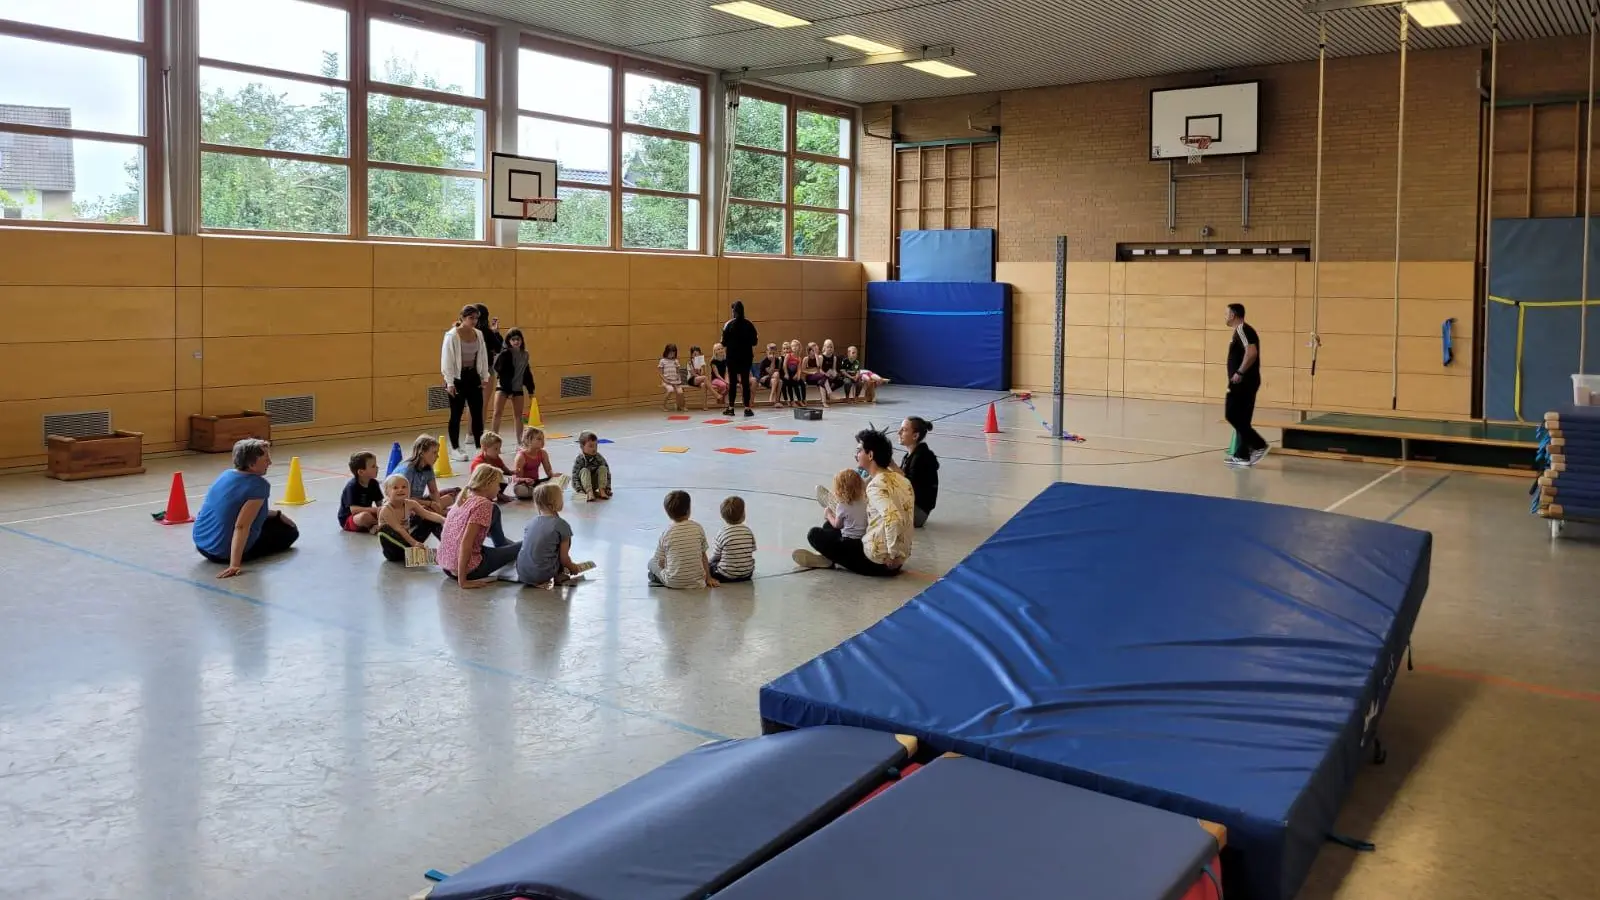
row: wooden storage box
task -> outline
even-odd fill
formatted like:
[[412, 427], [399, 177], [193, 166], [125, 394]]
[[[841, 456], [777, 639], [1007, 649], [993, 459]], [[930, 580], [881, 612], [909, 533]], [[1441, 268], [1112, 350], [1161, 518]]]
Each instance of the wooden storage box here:
[[112, 434], [77, 438], [47, 435], [47, 475], [58, 480], [68, 481], [144, 473], [145, 468], [142, 463], [142, 432], [117, 431]]
[[246, 410], [241, 413], [217, 416], [191, 415], [189, 445], [191, 450], [211, 453], [230, 452], [237, 441], [250, 438], [271, 440], [271, 420], [269, 415], [263, 412]]

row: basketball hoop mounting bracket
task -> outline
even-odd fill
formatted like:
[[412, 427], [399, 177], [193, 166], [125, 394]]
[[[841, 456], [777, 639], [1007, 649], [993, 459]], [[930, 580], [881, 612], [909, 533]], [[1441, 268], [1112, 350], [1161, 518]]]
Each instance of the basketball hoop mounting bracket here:
[[[1250, 231], [1250, 177], [1247, 164], [1248, 156], [1240, 155], [1238, 172], [1196, 172], [1189, 174], [1177, 174], [1173, 159], [1167, 159], [1167, 228], [1169, 235], [1177, 231], [1177, 188], [1179, 180], [1203, 178], [1236, 177], [1240, 178], [1241, 227], [1244, 232]], [[1212, 139], [1202, 136], [1179, 138], [1182, 142], [1193, 150], [1202, 142], [1208, 146]], [[1191, 152], [1190, 163], [1197, 162]]]

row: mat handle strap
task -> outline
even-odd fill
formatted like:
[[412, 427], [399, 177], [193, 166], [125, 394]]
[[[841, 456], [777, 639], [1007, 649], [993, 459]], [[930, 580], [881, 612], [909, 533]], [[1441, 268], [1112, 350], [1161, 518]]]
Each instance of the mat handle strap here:
[[1359, 852], [1375, 852], [1375, 844], [1369, 841], [1359, 839], [1335, 832], [1329, 832], [1326, 840]]

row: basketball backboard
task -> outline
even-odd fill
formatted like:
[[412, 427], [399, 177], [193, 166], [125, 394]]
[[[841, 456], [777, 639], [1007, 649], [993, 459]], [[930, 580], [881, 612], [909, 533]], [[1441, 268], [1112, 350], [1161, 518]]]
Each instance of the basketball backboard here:
[[491, 169], [491, 214], [494, 218], [556, 222], [558, 202], [558, 162], [552, 160], [493, 153]]
[[1151, 161], [1184, 159], [1198, 154], [1205, 157], [1259, 153], [1259, 81], [1151, 91], [1149, 144]]

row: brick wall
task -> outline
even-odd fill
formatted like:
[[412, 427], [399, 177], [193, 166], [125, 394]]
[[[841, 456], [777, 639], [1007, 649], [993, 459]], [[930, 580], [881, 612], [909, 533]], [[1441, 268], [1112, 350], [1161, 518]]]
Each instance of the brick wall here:
[[[1199, 241], [1199, 227], [1210, 224], [1217, 240], [1310, 240], [1312, 231], [1317, 91], [1317, 64], [1300, 63], [1228, 72], [1226, 80], [1262, 79], [1262, 153], [1246, 161], [1251, 173], [1251, 229], [1241, 229], [1239, 179], [1230, 177], [1184, 180], [1178, 186], [1177, 232], [1166, 230], [1166, 165], [1147, 161], [1148, 93], [1152, 88], [1192, 85], [1206, 78], [1192, 75], [1043, 88], [900, 104], [896, 125], [905, 141], [971, 136], [967, 121], [1002, 124], [999, 247], [1001, 261], [1051, 260], [1055, 234], [1072, 235], [1075, 259], [1111, 260], [1118, 242]], [[1475, 215], [1479, 166], [1477, 76], [1479, 49], [1414, 52], [1409, 56], [1402, 256], [1413, 260], [1472, 260], [1475, 252]], [[1395, 54], [1330, 60], [1327, 67], [1323, 224], [1324, 260], [1383, 260], [1394, 256], [1394, 194], [1398, 58]], [[885, 260], [889, 250], [891, 158], [889, 141], [868, 136], [862, 140], [861, 260]], [[888, 105], [869, 107], [862, 118], [871, 132], [888, 133]], [[1237, 158], [1179, 167], [1182, 174], [1236, 171]]]

